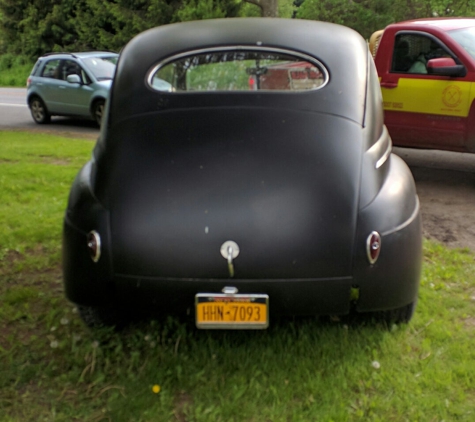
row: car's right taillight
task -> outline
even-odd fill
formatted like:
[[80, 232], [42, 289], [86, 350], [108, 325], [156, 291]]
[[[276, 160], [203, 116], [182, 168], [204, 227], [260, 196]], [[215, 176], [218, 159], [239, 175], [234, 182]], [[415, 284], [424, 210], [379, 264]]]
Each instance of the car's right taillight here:
[[31, 83], [31, 79], [29, 76], [27, 79], [26, 86], [29, 87]]

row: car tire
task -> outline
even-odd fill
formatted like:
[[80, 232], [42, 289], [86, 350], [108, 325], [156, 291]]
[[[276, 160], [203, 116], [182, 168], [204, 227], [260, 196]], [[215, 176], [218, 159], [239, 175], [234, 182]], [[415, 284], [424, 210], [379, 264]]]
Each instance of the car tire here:
[[84, 323], [90, 328], [116, 327], [118, 328], [124, 325], [124, 320], [116, 309], [112, 307], [100, 307], [80, 305], [79, 304], [78, 309], [79, 313]]
[[101, 99], [95, 101], [92, 107], [92, 117], [94, 119], [100, 128], [102, 120], [104, 114], [105, 100]]
[[38, 124], [45, 124], [50, 123], [51, 117], [43, 101], [38, 97], [32, 97], [29, 102], [29, 106], [32, 117], [34, 121]]

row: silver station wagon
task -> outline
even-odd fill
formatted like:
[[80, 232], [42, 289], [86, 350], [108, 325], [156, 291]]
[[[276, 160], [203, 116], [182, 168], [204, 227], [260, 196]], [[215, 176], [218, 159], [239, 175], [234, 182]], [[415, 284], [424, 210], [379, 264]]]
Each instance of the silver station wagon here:
[[44, 55], [38, 59], [27, 81], [27, 102], [34, 120], [37, 124], [44, 124], [49, 123], [52, 115], [65, 116], [76, 116], [94, 119], [100, 125], [104, 109], [105, 102], [108, 96], [115, 70], [118, 54], [111, 52], [84, 52], [82, 53], [52, 53]]

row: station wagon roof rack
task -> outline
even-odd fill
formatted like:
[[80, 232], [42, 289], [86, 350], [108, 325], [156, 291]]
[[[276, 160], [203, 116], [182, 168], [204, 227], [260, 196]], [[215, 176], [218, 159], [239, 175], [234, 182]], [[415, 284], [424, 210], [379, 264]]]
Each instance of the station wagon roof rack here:
[[50, 52], [42, 55], [42, 57], [44, 57], [54, 55], [70, 55], [76, 58], [77, 57], [74, 53], [68, 52]]
[[79, 52], [72, 53], [74, 52], [51, 52], [43, 54], [41, 57], [45, 57], [53, 55], [69, 55], [75, 58], [79, 58], [78, 54], [87, 53], [108, 53], [119, 54], [115, 51], [111, 50], [91, 50], [87, 51]]

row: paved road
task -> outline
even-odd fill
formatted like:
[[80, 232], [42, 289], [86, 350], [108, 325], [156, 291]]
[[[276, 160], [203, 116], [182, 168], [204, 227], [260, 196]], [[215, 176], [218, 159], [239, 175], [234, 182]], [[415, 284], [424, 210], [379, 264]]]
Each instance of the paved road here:
[[26, 89], [22, 88], [0, 88], [0, 130], [11, 129], [22, 129], [36, 131], [41, 131], [68, 135], [75, 134], [78, 136], [97, 137], [99, 130], [93, 121], [82, 119], [59, 117], [53, 117], [51, 123], [47, 125], [38, 125], [33, 120], [26, 102]]

